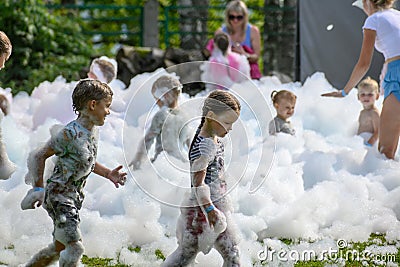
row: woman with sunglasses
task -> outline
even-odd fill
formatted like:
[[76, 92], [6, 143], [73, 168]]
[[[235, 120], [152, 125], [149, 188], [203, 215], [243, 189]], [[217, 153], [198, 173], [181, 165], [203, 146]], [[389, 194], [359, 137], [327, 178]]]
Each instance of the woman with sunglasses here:
[[[229, 36], [231, 41], [232, 51], [238, 53], [247, 57], [251, 68], [250, 73], [252, 79], [261, 79], [261, 73], [258, 64], [258, 60], [260, 56], [261, 48], [261, 39], [259, 29], [255, 25], [251, 25], [248, 21], [248, 10], [246, 4], [242, 1], [234, 0], [229, 2], [225, 10], [225, 25], [218, 29], [215, 34], [223, 32], [227, 33]], [[208, 43], [207, 48], [211, 52], [213, 48], [212, 41]]]

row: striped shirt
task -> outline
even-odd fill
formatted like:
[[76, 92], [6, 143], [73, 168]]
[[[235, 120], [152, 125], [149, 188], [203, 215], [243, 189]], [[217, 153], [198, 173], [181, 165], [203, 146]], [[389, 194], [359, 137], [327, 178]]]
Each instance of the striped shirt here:
[[[198, 135], [195, 140], [192, 148], [189, 153], [189, 158], [191, 166], [194, 161], [202, 156], [208, 160], [208, 163], [206, 171], [205, 183], [210, 187], [210, 191], [212, 198], [219, 197], [226, 192], [226, 186], [224, 174], [224, 146], [222, 142], [218, 139], [216, 145], [212, 139], [203, 137]], [[191, 186], [193, 187], [193, 183]]]

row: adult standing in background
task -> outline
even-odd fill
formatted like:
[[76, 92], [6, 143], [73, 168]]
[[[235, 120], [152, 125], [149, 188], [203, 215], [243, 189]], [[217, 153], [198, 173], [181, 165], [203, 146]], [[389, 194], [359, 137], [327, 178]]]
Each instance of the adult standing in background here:
[[381, 115], [379, 129], [379, 143], [378, 148], [380, 152], [390, 159], [394, 159], [398, 144], [400, 133], [400, 48], [400, 11], [391, 8], [396, 0], [357, 0], [352, 4], [362, 8], [368, 16], [363, 27], [363, 42], [359, 58], [344, 89], [338, 92], [334, 92], [323, 94], [323, 96], [344, 97], [352, 90], [364, 76], [368, 70], [371, 63], [374, 47], [384, 55], [385, 63], [382, 70], [381, 79], [381, 88], [384, 92], [384, 100]]
[[[230, 36], [232, 51], [238, 53], [247, 57], [250, 65], [250, 75], [252, 79], [260, 79], [262, 75], [261, 74], [258, 63], [261, 51], [261, 39], [259, 30], [257, 26], [253, 25], [248, 22], [248, 10], [246, 4], [242, 1], [238, 0], [234, 0], [229, 2], [225, 10], [225, 24], [214, 33], [217, 34], [223, 32], [227, 33]], [[206, 48], [211, 52], [213, 49], [213, 43], [210, 41]]]

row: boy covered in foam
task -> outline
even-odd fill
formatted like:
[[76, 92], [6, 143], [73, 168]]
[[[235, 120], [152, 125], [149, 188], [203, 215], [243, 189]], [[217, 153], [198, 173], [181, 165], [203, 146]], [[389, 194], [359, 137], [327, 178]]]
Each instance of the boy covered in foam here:
[[[47, 266], [59, 260], [59, 266], [77, 266], [84, 251], [79, 224], [80, 220], [79, 214], [84, 198], [83, 190], [87, 179], [92, 172], [109, 180], [117, 187], [126, 183], [126, 173], [119, 171], [123, 169], [121, 165], [111, 170], [96, 161], [98, 146], [98, 126], [104, 125], [106, 116], [110, 114], [110, 107], [113, 93], [108, 85], [97, 80], [87, 79], [79, 81], [73, 92], [72, 98], [74, 111], [78, 114], [77, 118], [66, 125], [57, 129], [53, 127], [51, 133], [53, 137], [43, 146], [38, 148], [30, 153], [28, 159], [28, 172], [25, 178], [26, 183], [33, 185], [20, 204], [22, 209], [33, 209], [43, 204], [44, 207], [53, 221], [53, 242], [33, 256], [26, 266]], [[44, 174], [46, 159], [54, 155], [58, 156], [51, 176], [44, 182]]]
[[369, 77], [367, 77], [359, 83], [358, 87], [358, 99], [363, 106], [363, 110], [360, 111], [358, 122], [359, 120], [359, 124], [357, 134], [361, 136], [364, 140], [364, 144], [367, 146], [373, 146], [378, 139], [379, 135], [379, 129], [380, 113], [375, 105], [375, 101], [379, 98], [379, 87], [377, 82]]
[[178, 79], [165, 75], [158, 78], [154, 83], [152, 87], [152, 94], [156, 100], [156, 102], [160, 109], [154, 116], [151, 123], [150, 128], [146, 131], [144, 139], [140, 143], [137, 151], [129, 166], [133, 166], [133, 169], [139, 169], [155, 139], [156, 140], [155, 149], [155, 154], [151, 161], [154, 162], [159, 154], [164, 151], [178, 159], [183, 161], [187, 161], [186, 156], [186, 152], [180, 151], [184, 146], [189, 147], [191, 138], [188, 126], [187, 127], [188, 118], [185, 112], [178, 107], [178, 100], [182, 86]]

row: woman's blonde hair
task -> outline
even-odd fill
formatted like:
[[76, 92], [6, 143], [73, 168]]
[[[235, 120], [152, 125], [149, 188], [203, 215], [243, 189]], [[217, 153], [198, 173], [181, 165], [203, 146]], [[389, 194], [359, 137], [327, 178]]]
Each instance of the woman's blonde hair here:
[[230, 23], [229, 16], [232, 11], [237, 13], [241, 13], [243, 16], [243, 21], [246, 22], [242, 24], [242, 31], [244, 32], [246, 28], [248, 21], [248, 10], [246, 5], [243, 1], [237, 0], [232, 0], [234, 1], [230, 1], [226, 7], [225, 12], [225, 22], [227, 29], [228, 33], [231, 34], [233, 33], [233, 29]]
[[380, 10], [384, 9], [388, 9], [392, 7], [396, 1], [397, 0], [370, 0], [375, 6], [376, 8]]

